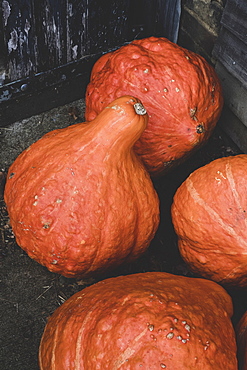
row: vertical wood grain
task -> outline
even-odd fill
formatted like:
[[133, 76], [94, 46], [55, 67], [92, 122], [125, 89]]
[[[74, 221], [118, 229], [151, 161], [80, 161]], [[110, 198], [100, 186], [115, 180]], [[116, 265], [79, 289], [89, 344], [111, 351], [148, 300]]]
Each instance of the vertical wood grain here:
[[88, 54], [97, 53], [101, 50], [107, 51], [107, 49], [120, 44], [126, 40], [126, 25], [128, 6], [128, 1], [124, 2], [119, 2], [115, 0], [107, 0], [103, 2], [94, 2], [87, 0], [24, 0], [20, 1], [16, 0], [3, 0], [4, 4], [5, 12], [3, 17], [4, 21], [4, 31], [5, 43], [7, 46], [7, 82], [13, 81], [30, 76], [36, 73], [40, 73], [77, 60]]
[[6, 70], [7, 76], [7, 81], [17, 80], [26, 76], [31, 75], [37, 72], [37, 53], [35, 52], [37, 48], [37, 37], [35, 33], [35, 20], [33, 16], [33, 0], [21, 0], [23, 1], [11, 0], [8, 1], [4, 0], [3, 3], [4, 38], [6, 47], [6, 52], [7, 66]]
[[107, 52], [133, 39], [154, 36], [163, 36], [172, 39], [170, 33], [174, 33], [174, 29], [178, 29], [179, 19], [180, 0], [151, 0], [125, 0], [121, 1], [117, 0], [31, 0], [2, 0], [3, 13], [2, 18], [6, 60], [6, 79], [4, 84], [22, 79], [44, 72], [51, 71], [57, 68], [79, 60], [85, 56]]

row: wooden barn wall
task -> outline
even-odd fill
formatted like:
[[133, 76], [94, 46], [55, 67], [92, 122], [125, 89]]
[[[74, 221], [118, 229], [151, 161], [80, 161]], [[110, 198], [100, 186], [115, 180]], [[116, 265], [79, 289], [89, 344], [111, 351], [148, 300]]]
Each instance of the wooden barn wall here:
[[8, 0], [3, 0], [4, 37], [7, 48], [7, 74], [6, 81], [10, 82], [58, 67], [79, 59], [88, 54], [94, 54], [113, 46], [116, 45], [116, 39], [120, 43], [124, 42], [127, 38], [127, 33], [126, 23], [129, 4], [117, 1], [105, 2], [97, 2], [97, 9], [94, 2], [86, 0], [76, 0], [72, 1], [66, 0], [24, 0], [20, 1]]
[[212, 51], [220, 30], [220, 22], [225, 4], [226, 0], [182, 0], [180, 27], [178, 41], [180, 45], [189, 49], [203, 56], [208, 61], [213, 64]]
[[[135, 39], [151, 36], [164, 36], [175, 42], [177, 39], [180, 15], [181, 0], [104, 0], [2, 0], [2, 22], [0, 28], [0, 46], [2, 50], [0, 57], [0, 116], [10, 121], [16, 120], [18, 115], [13, 113], [9, 108], [12, 102], [19, 103], [30, 98], [30, 104], [23, 116], [31, 115], [56, 105], [62, 104], [82, 97], [89, 79], [90, 73], [93, 63], [103, 54]], [[41, 92], [47, 90], [47, 94], [45, 98], [40, 97]], [[25, 110], [23, 103], [18, 112]], [[50, 88], [54, 89], [53, 97], [51, 93]], [[59, 89], [63, 86], [63, 90]]]
[[247, 152], [247, 67], [247, 2], [240, 0], [227, 0], [223, 13], [221, 21], [221, 29], [213, 50], [213, 55], [216, 60], [216, 70], [220, 78], [222, 83], [226, 108], [221, 120], [222, 126], [243, 151]]
[[247, 107], [246, 103], [247, 99], [247, 28], [247, 0], [182, 0], [182, 5], [180, 27], [178, 41], [180, 45], [198, 53], [205, 57], [215, 68], [217, 73], [220, 77], [223, 89], [225, 103], [221, 118], [219, 122], [221, 126], [239, 147], [242, 151], [247, 152]]
[[228, 0], [225, 7], [222, 17], [221, 22], [222, 27], [218, 38], [213, 50], [213, 54], [217, 60], [221, 62], [227, 69], [234, 76], [247, 88], [247, 2], [240, 0]]

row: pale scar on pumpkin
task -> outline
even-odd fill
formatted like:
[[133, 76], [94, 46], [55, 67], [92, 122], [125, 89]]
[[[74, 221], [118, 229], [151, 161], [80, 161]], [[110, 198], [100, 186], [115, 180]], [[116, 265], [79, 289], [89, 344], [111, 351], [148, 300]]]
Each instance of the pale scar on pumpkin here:
[[[223, 230], [225, 230], [228, 234], [232, 236], [242, 244], [247, 246], [247, 243], [241, 236], [237, 234], [233, 227], [226, 225], [226, 224], [217, 212], [204, 201], [200, 196], [193, 185], [193, 182], [188, 178], [186, 181], [186, 186], [189, 193], [195, 202], [196, 203], [200, 205], [209, 215], [215, 222], [221, 226]], [[233, 252], [232, 250], [232, 254], [237, 254]]]

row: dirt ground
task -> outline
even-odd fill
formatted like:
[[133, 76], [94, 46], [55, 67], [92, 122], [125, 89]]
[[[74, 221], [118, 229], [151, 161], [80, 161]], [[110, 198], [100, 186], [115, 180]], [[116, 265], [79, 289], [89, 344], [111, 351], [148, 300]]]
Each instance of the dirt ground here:
[[[79, 100], [73, 104], [54, 109], [49, 112], [15, 123], [0, 130], [0, 144], [1, 148], [0, 161], [0, 298], [0, 370], [34, 370], [38, 369], [37, 355], [40, 341], [47, 319], [54, 311], [60, 305], [73, 294], [96, 281], [92, 279], [84, 280], [69, 279], [50, 272], [27, 256], [16, 243], [12, 233], [3, 199], [4, 184], [8, 167], [20, 152], [48, 131], [83, 120], [84, 102]], [[161, 200], [161, 221], [159, 229], [146, 254], [134, 263], [121, 267], [105, 276], [101, 276], [100, 280], [111, 276], [148, 271], [162, 271], [189, 276], [193, 275], [179, 256], [176, 237], [172, 227], [170, 216], [170, 207], [173, 195], [177, 188], [193, 170], [219, 157], [239, 154], [239, 150], [220, 128], [218, 127], [206, 145], [183, 164], [167, 175], [153, 182]], [[228, 289], [232, 297], [234, 305], [233, 322], [234, 326], [247, 308], [247, 292], [242, 290]]]

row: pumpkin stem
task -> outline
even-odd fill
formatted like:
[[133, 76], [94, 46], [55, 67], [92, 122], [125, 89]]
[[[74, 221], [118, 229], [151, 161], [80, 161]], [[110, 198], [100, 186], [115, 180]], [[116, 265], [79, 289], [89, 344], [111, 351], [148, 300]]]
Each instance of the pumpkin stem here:
[[91, 126], [97, 127], [98, 135], [95, 131], [94, 136], [94, 140], [97, 140], [97, 136], [99, 135], [101, 143], [102, 141], [102, 136], [107, 138], [107, 142], [104, 142], [104, 146], [108, 145], [110, 146], [114, 145], [118, 146], [118, 152], [120, 148], [131, 148], [140, 137], [147, 125], [148, 118], [146, 110], [142, 104], [138, 99], [131, 96], [123, 96], [115, 100], [108, 105], [92, 122]]
[[143, 105], [141, 103], [137, 103], [133, 105], [135, 106], [134, 107], [136, 114], [141, 115], [145, 115], [147, 112]]

